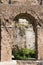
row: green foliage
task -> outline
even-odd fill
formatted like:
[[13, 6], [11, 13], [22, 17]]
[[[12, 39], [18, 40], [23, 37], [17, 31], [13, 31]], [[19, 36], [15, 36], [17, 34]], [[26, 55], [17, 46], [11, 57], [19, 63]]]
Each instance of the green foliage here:
[[20, 49], [14, 48], [12, 51], [12, 53], [15, 59], [19, 59], [24, 60], [35, 58], [35, 51], [34, 50], [26, 49], [28, 48]]

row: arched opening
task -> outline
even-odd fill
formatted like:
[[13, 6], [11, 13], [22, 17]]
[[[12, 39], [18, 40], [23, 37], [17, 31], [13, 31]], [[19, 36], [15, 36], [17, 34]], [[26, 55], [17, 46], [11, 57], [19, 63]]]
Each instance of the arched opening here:
[[[16, 32], [15, 35], [17, 36], [15, 38], [16, 38], [16, 44], [15, 44], [15, 48], [13, 49], [12, 54], [14, 53], [15, 56], [14, 57], [15, 57], [15, 59], [22, 59], [23, 60], [23, 59], [36, 59], [37, 58], [37, 23], [36, 23], [36, 19], [32, 16], [30, 14], [27, 14], [27, 13], [22, 13], [18, 15], [15, 17], [15, 31]], [[17, 57], [15, 57], [16, 56], [16, 53], [21, 55], [17, 55]], [[18, 49], [20, 52], [18, 52]], [[23, 52], [21, 53], [21, 52]], [[17, 51], [17, 52], [16, 52]], [[23, 54], [24, 53], [24, 54]]]

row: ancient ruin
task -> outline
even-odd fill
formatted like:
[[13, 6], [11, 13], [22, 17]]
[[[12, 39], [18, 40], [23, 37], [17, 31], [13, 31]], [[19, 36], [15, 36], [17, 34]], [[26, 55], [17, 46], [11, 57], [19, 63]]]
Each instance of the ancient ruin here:
[[[0, 61], [8, 61], [12, 60], [12, 50], [15, 46], [16, 47], [17, 44], [19, 48], [23, 48], [26, 47], [31, 49], [35, 49], [36, 53], [35, 51], [36, 56], [35, 54], [35, 60], [36, 60], [35, 63], [33, 59], [33, 63], [31, 60], [30, 65], [37, 65], [41, 63], [36, 62], [37, 60], [41, 60], [39, 61], [43, 60], [43, 0], [33, 0], [35, 1], [31, 0], [0, 0]], [[24, 61], [17, 61], [18, 63], [18, 65], [21, 64], [19, 65], [23, 65], [23, 64], [24, 63], [24, 64], [25, 65], [26, 64], [28, 64], [27, 60], [26, 63], [23, 62], [26, 62]], [[21, 30], [25, 30], [22, 32], [24, 32], [22, 36], [21, 31]]]

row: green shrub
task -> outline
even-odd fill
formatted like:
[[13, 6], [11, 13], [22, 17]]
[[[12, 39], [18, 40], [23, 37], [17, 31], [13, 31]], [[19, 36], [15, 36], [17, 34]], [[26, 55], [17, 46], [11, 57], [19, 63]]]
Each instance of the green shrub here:
[[26, 59], [26, 60], [29, 59], [35, 58], [35, 50], [28, 49], [26, 48], [22, 49], [18, 49], [14, 48], [12, 51], [12, 53], [15, 59], [23, 59], [21, 60]]

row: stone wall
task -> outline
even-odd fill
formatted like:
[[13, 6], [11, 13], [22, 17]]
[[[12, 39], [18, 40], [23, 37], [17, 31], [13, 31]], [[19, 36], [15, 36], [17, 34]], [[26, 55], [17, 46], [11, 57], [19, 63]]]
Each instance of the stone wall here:
[[6, 4], [11, 4], [20, 3], [24, 4], [22, 3], [30, 3], [31, 5], [31, 3], [35, 5], [38, 5], [38, 1], [36, 0], [32, 1], [34, 0], [1, 0], [1, 3]]
[[18, 65], [43, 65], [43, 64], [42, 60], [41, 62], [39, 61], [30, 61], [26, 60], [26, 61], [23, 60], [19, 61], [18, 59], [17, 64]]
[[43, 46], [43, 28], [39, 28], [38, 31], [38, 59], [42, 59], [43, 57], [43, 51], [42, 53], [43, 49], [42, 50]]
[[[2, 46], [1, 47], [2, 50], [1, 50], [3, 54], [1, 54], [2, 55], [2, 58], [1, 59], [4, 57], [3, 61], [5, 59], [7, 60], [10, 60], [11, 59], [11, 53], [10, 53], [11, 52], [11, 49], [12, 47], [10, 46], [15, 45], [16, 42], [15, 42], [15, 40], [13, 39], [13, 32], [15, 32], [13, 30], [15, 30], [12, 28], [14, 25], [13, 25], [14, 24], [14, 18], [15, 18], [15, 16], [17, 16], [18, 14], [20, 14], [20, 13], [25, 13], [27, 11], [28, 14], [31, 14], [37, 20], [37, 23], [39, 21], [39, 22], [42, 25], [42, 22], [38, 19], [38, 15], [40, 15], [42, 10], [41, 7], [38, 6], [35, 6], [35, 9], [34, 6], [30, 6], [30, 5], [28, 6], [29, 8], [27, 8], [27, 5], [23, 5], [23, 8], [22, 8], [22, 5], [19, 6], [19, 5], [17, 6], [16, 4], [15, 7], [11, 5], [11, 6], [10, 5], [7, 5], [5, 6], [5, 5], [2, 5], [0, 6], [0, 16], [2, 21], [1, 22], [3, 22], [4, 27], [2, 26], [2, 31], [1, 31], [1, 34], [2, 34], [2, 42], [1, 43]], [[40, 40], [38, 39], [39, 40], [37, 44], [38, 44], [38, 57], [39, 57], [39, 59], [43, 59], [43, 52], [40, 51], [43, 51], [43, 41], [41, 41], [41, 43], [39, 43]], [[38, 38], [40, 37], [41, 39], [42, 40], [42, 34], [43, 34], [43, 31], [41, 32], [41, 29], [38, 30], [38, 34], [40, 34]], [[6, 53], [6, 56], [10, 57], [8, 59], [6, 59], [6, 57], [4, 57]], [[3, 49], [6, 50], [5, 52], [3, 52]], [[8, 53], [9, 55], [7, 55], [7, 52], [9, 50], [9, 52]], [[39, 16], [41, 20], [41, 16]], [[32, 12], [35, 11], [36, 13]], [[30, 10], [32, 9], [33, 11]], [[39, 33], [40, 30], [40, 33]], [[7, 48], [7, 51], [6, 48]], [[10, 6], [8, 7], [8, 6]], [[39, 50], [39, 49], [41, 49]], [[37, 14], [36, 13], [37, 13]], [[43, 30], [43, 29], [42, 29]], [[41, 35], [41, 36], [40, 35]], [[10, 50], [9, 50], [10, 49]], [[41, 52], [41, 53], [40, 52]]]
[[[31, 15], [32, 17], [31, 16], [32, 20], [35, 19], [37, 23], [37, 24], [41, 26], [41, 29], [38, 28], [37, 32], [38, 32], [37, 38], [38, 36], [37, 45], [38, 45], [37, 48], [38, 54], [38, 58], [36, 59], [43, 60], [43, 51], [42, 53], [43, 49], [43, 7], [42, 7], [38, 5], [39, 6], [35, 6], [24, 4], [25, 5], [20, 4], [16, 5], [2, 5], [4, 4], [0, 5], [0, 12], [1, 26], [1, 61], [8, 61], [12, 59], [11, 56], [12, 58], [12, 52], [11, 54], [12, 48], [15, 44], [16, 40], [15, 42], [15, 39], [12, 38], [14, 38], [13, 35], [15, 31], [16, 30], [12, 28], [14, 28], [15, 20], [14, 20], [17, 15], [21, 13], [26, 13]], [[31, 65], [37, 65], [37, 63], [35, 63], [31, 62], [33, 63], [28, 63]], [[18, 65], [22, 65], [20, 64], [24, 65], [25, 63], [20, 62], [22, 63], [18, 64]], [[26, 65], [28, 65], [28, 64], [27, 62]], [[14, 31], [13, 32], [13, 30], [14, 30]]]
[[27, 62], [29, 63], [25, 62], [21, 62], [23, 61], [17, 63], [19, 64], [16, 65], [38, 65], [38, 63], [32, 63], [34, 62], [31, 63]]
[[11, 45], [10, 44], [12, 43], [9, 35], [5, 28], [3, 28], [5, 27], [1, 28], [1, 32], [2, 30], [1, 35], [2, 39], [1, 40], [1, 44], [2, 42], [1, 47], [1, 51], [2, 49], [1, 54], [1, 58], [2, 62], [4, 60], [8, 61], [6, 60], [11, 60], [11, 53], [12, 55], [11, 50]]
[[11, 4], [22, 3], [22, 4], [25, 3], [29, 3], [33, 5], [43, 5], [43, 0], [0, 0], [0, 3], [7, 4]]
[[42, 5], [43, 5], [43, 0], [38, 0], [39, 4]]

